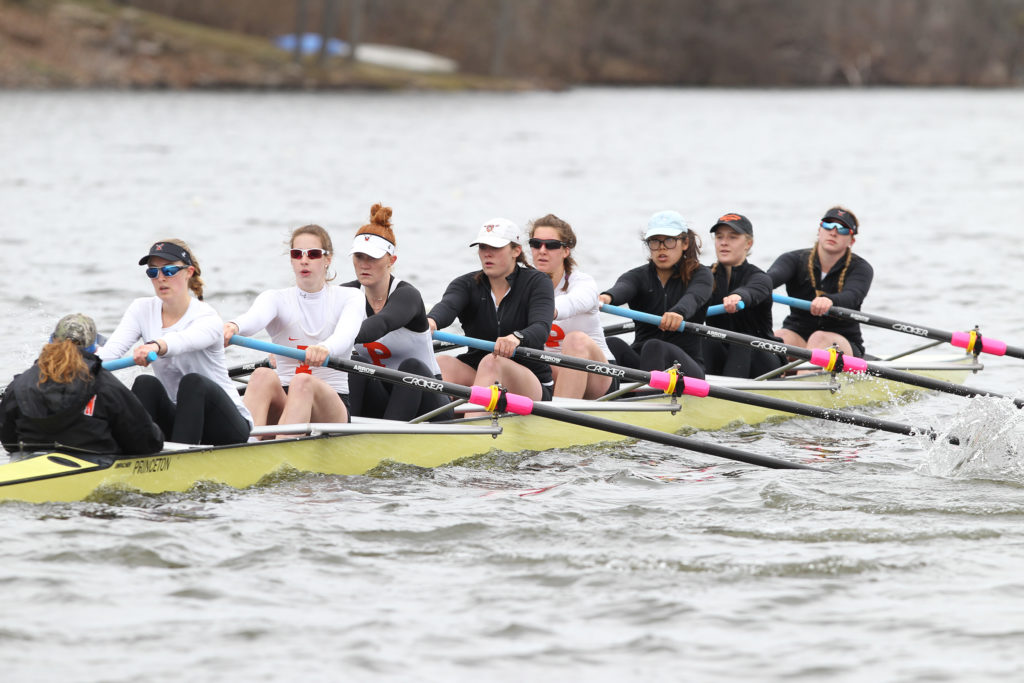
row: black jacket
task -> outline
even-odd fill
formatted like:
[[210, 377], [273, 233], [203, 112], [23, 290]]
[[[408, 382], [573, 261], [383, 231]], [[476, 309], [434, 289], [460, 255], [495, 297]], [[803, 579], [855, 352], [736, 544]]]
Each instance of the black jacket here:
[[103, 369], [101, 361], [95, 355], [82, 352], [90, 371], [90, 380], [77, 379], [65, 384], [49, 381], [39, 384], [39, 368], [36, 364], [13, 379], [0, 402], [0, 440], [7, 451], [58, 450], [91, 454], [121, 454], [144, 455], [160, 451], [164, 445], [161, 432], [137, 398], [110, 372]]
[[765, 272], [748, 261], [731, 269], [731, 274], [727, 275], [727, 269], [723, 266], [719, 265], [713, 274], [714, 280], [714, 288], [711, 300], [711, 305], [720, 304], [725, 297], [735, 294], [740, 296], [744, 304], [744, 309], [735, 313], [709, 317], [706, 324], [722, 329], [757, 337], [769, 339], [773, 338], [772, 304], [772, 280]]
[[[845, 264], [845, 257], [840, 259], [818, 283], [818, 288], [837, 306], [860, 311], [861, 305], [869, 290], [873, 277], [873, 269], [867, 261], [854, 253], [844, 280], [843, 290], [839, 291], [839, 279]], [[810, 249], [802, 249], [781, 254], [768, 270], [774, 289], [784, 284], [788, 296], [811, 301], [817, 296], [807, 266]], [[820, 330], [841, 334], [862, 350], [864, 346], [859, 323], [825, 316], [814, 316], [808, 311], [791, 307], [790, 315], [783, 321], [782, 327], [791, 330], [806, 338], [815, 331]]]
[[[460, 276], [450, 283], [442, 298], [427, 315], [436, 322], [438, 329], [446, 328], [458, 317], [466, 336], [492, 341], [517, 331], [523, 334], [522, 346], [542, 350], [549, 336], [554, 314], [554, 293], [550, 278], [537, 270], [517, 266], [508, 278], [510, 289], [495, 309], [488, 279], [478, 271]], [[553, 382], [549, 364], [518, 359], [514, 359], [532, 371], [544, 385]], [[473, 349], [458, 358], [475, 368], [487, 352]]]
[[[622, 274], [613, 286], [604, 293], [610, 295], [612, 305], [627, 305], [632, 309], [660, 317], [670, 311], [680, 314], [685, 321], [700, 324], [704, 322], [708, 303], [712, 290], [712, 276], [709, 268], [702, 265], [695, 270], [688, 285], [684, 285], [681, 279], [675, 278], [669, 280], [666, 286], [662, 286], [655, 265], [650, 262]], [[703, 366], [703, 355], [699, 336], [684, 332], [664, 332], [654, 325], [637, 322], [632, 347], [639, 352], [641, 346], [648, 340], [654, 338], [669, 342], [682, 349], [699, 364]]]

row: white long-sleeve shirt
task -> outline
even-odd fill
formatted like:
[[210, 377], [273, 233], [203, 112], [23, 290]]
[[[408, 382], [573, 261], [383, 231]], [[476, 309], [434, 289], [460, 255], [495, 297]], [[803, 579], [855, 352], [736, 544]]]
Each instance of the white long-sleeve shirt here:
[[[275, 344], [301, 349], [316, 345], [325, 346], [332, 357], [350, 359], [353, 350], [355, 337], [365, 316], [365, 299], [360, 291], [349, 288], [326, 285], [320, 292], [308, 293], [295, 286], [283, 289], [266, 291], [259, 295], [247, 312], [231, 320], [237, 326], [241, 335], [248, 336], [265, 328]], [[288, 386], [297, 372], [307, 372], [322, 380], [339, 393], [348, 394], [348, 380], [347, 373], [324, 367], [310, 367], [292, 358], [277, 356], [277, 369], [282, 385]]]
[[116, 328], [96, 355], [105, 360], [123, 357], [138, 341], [164, 339], [167, 352], [150, 366], [167, 391], [170, 399], [176, 403], [179, 383], [185, 374], [196, 373], [209, 378], [219, 385], [233, 402], [241, 415], [252, 425], [251, 415], [242, 402], [235, 385], [228, 375], [224, 357], [222, 319], [209, 304], [192, 298], [184, 316], [168, 327], [164, 327], [162, 321], [162, 301], [156, 296], [134, 299]]
[[[553, 324], [545, 346], [561, 353], [561, 342], [569, 332], [581, 331], [590, 336], [602, 351], [609, 362], [613, 362], [614, 358], [607, 345], [599, 314], [599, 290], [593, 277], [575, 270], [564, 277], [555, 287], [555, 309], [558, 317]], [[567, 279], [569, 283], [568, 290], [562, 291]]]

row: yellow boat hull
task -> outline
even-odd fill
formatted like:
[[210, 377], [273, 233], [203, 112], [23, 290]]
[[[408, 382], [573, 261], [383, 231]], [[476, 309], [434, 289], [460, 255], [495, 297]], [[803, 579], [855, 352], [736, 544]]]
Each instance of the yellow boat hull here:
[[[509, 452], [534, 451], [619, 441], [627, 437], [535, 416], [504, 416], [499, 419], [500, 434], [478, 433], [433, 434], [411, 433], [367, 433], [309, 436], [220, 447], [201, 447], [168, 451], [150, 457], [90, 458], [58, 453], [44, 454], [0, 466], [0, 500], [47, 502], [84, 500], [100, 488], [120, 488], [150, 493], [185, 491], [205, 481], [242, 489], [256, 484], [268, 476], [290, 468], [298, 471], [342, 475], [364, 474], [387, 460], [420, 467], [435, 467], [496, 449]], [[789, 413], [716, 399], [686, 397], [680, 402], [662, 395], [639, 401], [595, 403], [576, 402], [584, 412], [625, 423], [673, 433], [682, 429], [715, 430], [736, 422], [754, 424]], [[837, 384], [822, 381], [822, 376], [811, 374], [770, 382], [733, 382], [735, 387], [744, 387], [761, 394], [828, 408], [840, 408], [887, 401], [921, 390], [869, 377], [844, 378]], [[914, 368], [907, 362], [899, 367], [947, 381], [962, 383], [969, 374], [981, 368], [968, 357], [958, 363]], [[492, 417], [483, 416], [459, 421], [466, 426], [490, 426]]]

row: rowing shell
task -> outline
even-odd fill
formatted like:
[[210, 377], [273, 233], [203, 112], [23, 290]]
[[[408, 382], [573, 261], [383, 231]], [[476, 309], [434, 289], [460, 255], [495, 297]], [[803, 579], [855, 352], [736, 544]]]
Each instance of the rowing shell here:
[[[284, 469], [339, 475], [362, 475], [386, 461], [431, 468], [494, 450], [510, 452], [543, 450], [625, 440], [620, 436], [537, 416], [468, 417], [451, 423], [408, 424], [357, 418], [349, 425], [293, 425], [276, 429], [278, 433], [296, 434], [295, 438], [217, 447], [174, 446], [154, 456], [113, 458], [50, 453], [0, 465], [0, 499], [33, 502], [76, 502], [114, 490], [133, 490], [148, 493], [186, 491], [205, 481], [245, 489]], [[714, 430], [736, 422], [755, 424], [787, 413], [710, 398], [684, 397], [682, 401], [663, 395], [616, 401], [559, 401], [557, 405], [627, 423], [673, 433], [684, 428]], [[837, 381], [824, 372], [759, 382], [726, 378], [708, 378], [717, 384], [824, 407], [838, 408], [888, 401], [920, 389], [868, 377], [844, 377]], [[955, 358], [893, 363], [894, 367], [948, 381], [963, 382], [969, 374], [982, 369], [973, 356], [958, 354]]]

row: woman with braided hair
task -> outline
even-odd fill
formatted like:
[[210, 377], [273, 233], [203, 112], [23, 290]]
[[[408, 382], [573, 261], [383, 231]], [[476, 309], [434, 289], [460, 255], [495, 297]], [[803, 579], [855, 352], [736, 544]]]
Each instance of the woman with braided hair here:
[[864, 355], [864, 345], [859, 323], [827, 317], [827, 312], [834, 305], [859, 311], [873, 279], [873, 269], [867, 261], [851, 251], [859, 230], [859, 222], [852, 212], [839, 205], [828, 210], [820, 222], [816, 243], [812, 248], [783, 253], [768, 270], [774, 288], [785, 285], [788, 296], [811, 301], [810, 312], [793, 308], [775, 334], [789, 345], [822, 349], [835, 345], [844, 353], [860, 357]]

